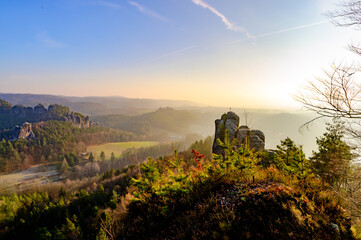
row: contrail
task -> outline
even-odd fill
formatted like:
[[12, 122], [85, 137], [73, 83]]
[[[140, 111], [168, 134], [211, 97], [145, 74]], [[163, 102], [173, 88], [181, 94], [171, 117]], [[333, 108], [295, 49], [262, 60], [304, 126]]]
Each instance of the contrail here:
[[195, 48], [195, 46], [191, 46], [189, 47], [175, 51], [162, 55], [161, 56], [156, 59], [158, 59], [171, 56], [174, 55], [176, 55], [186, 52], [191, 49]]
[[293, 31], [310, 27], [323, 24], [330, 22], [329, 20], [326, 20], [317, 22], [314, 23], [306, 24], [294, 27], [283, 29], [277, 31], [266, 33], [261, 34], [251, 37], [241, 39], [224, 43], [220, 43], [220, 44], [209, 47], [207, 48], [212, 48], [219, 47], [223, 46], [236, 44], [251, 39], [256, 40], [262, 38], [279, 34], [287, 32]]
[[325, 21], [314, 22], [316, 23], [307, 24], [299, 26], [288, 28], [280, 30], [273, 32], [261, 34], [260, 35], [254, 36], [255, 39], [269, 36], [277, 35], [278, 34], [287, 32], [296, 30], [310, 27], [326, 23], [331, 22], [328, 20], [323, 20]]
[[181, 55], [179, 54], [185, 53], [191, 50], [192, 49], [193, 49], [197, 46], [191, 46], [178, 50], [167, 53], [155, 58], [149, 60], [143, 61], [141, 61], [146, 63], [158, 60], [172, 56], [177, 55]]

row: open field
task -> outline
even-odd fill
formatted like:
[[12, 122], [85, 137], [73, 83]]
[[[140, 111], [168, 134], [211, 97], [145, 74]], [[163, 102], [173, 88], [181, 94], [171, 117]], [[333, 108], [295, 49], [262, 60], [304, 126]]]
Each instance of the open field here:
[[101, 151], [104, 151], [106, 158], [106, 159], [110, 159], [110, 156], [112, 152], [114, 153], [116, 158], [119, 158], [126, 149], [133, 148], [150, 147], [158, 144], [158, 142], [146, 141], [142, 141], [140, 142], [123, 142], [111, 143], [99, 145], [90, 146], [87, 148], [87, 152], [92, 152], [95, 158], [95, 159], [99, 159], [99, 154], [100, 156]]
[[3, 194], [15, 192], [21, 192], [27, 190], [27, 189], [36, 187], [43, 184], [60, 181], [61, 180], [60, 173], [58, 169], [59, 164], [40, 164], [42, 165], [37, 165], [23, 171], [17, 171], [6, 174], [0, 174], [0, 195]]

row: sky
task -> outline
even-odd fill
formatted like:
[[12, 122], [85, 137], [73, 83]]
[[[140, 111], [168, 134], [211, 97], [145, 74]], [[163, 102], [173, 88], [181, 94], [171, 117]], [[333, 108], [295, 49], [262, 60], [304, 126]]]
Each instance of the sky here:
[[351, 28], [334, 27], [324, 13], [337, 8], [337, 0], [151, 0], [19, 0], [15, 1], [2, 1], [0, 7], [0, 93], [26, 93], [74, 96], [118, 96], [141, 98], [188, 100], [207, 105], [250, 108], [298, 108], [302, 107], [292, 99], [305, 83], [322, 75], [322, 69], [327, 69], [332, 63], [357, 61], [346, 45], [361, 39], [361, 32]]

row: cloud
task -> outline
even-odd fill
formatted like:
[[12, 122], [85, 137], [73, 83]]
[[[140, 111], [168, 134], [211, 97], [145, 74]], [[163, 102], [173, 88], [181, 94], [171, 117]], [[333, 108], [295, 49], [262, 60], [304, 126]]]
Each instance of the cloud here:
[[192, 0], [193, 3], [211, 11], [213, 13], [219, 17], [229, 30], [245, 33], [248, 38], [252, 38], [253, 36], [247, 32], [247, 30], [243, 27], [238, 26], [233, 23], [225, 16], [215, 8], [202, 0]]
[[39, 32], [36, 36], [37, 41], [43, 44], [47, 47], [50, 48], [62, 48], [66, 46], [65, 44], [59, 41], [58, 41], [51, 37], [49, 35], [46, 31]]
[[181, 49], [166, 53], [158, 57], [145, 61], [143, 62], [151, 62], [156, 61], [161, 59], [166, 58], [173, 56], [179, 55], [189, 52], [197, 46], [192, 45], [194, 46], [191, 46]]
[[294, 27], [283, 29], [276, 31], [268, 33], [261, 34], [254, 37], [255, 39], [264, 37], [276, 35], [282, 33], [288, 32], [296, 30], [310, 27], [326, 23], [331, 22], [328, 20], [323, 20], [325, 21], [321, 21], [309, 24], [302, 25]]
[[98, 1], [94, 4], [101, 6], [107, 7], [117, 10], [115, 9], [119, 9], [121, 6], [118, 4], [112, 2], [106, 1], [100, 0], [102, 1]]
[[148, 16], [155, 18], [161, 21], [168, 22], [170, 21], [166, 18], [149, 9], [142, 5], [136, 2], [132, 1], [128, 1], [128, 3], [134, 6], [141, 12]]
[[[259, 35], [252, 36], [251, 40], [256, 40], [262, 38], [270, 36], [272, 36], [280, 34], [297, 30], [312, 27], [318, 25], [324, 24], [330, 22], [329, 20], [323, 20], [325, 21], [313, 22], [315, 23], [306, 24], [294, 27], [288, 28], [283, 29], [272, 32], [259, 34]], [[236, 41], [227, 42], [212, 46], [208, 47], [209, 48], [221, 47], [224, 46], [236, 44], [243, 42], [250, 39], [243, 38], [245, 39], [234, 40]]]
[[158, 58], [158, 59], [167, 57], [175, 55], [179, 55], [183, 53], [187, 52], [194, 48], [195, 48], [195, 46], [192, 46], [178, 50], [174, 51], [164, 54]]

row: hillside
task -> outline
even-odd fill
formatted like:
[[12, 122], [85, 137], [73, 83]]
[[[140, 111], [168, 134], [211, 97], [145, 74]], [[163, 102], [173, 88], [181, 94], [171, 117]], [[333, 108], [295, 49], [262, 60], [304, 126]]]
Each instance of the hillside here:
[[[64, 157], [78, 158], [79, 154], [84, 152], [87, 146], [102, 143], [115, 142], [133, 140], [139, 140], [139, 136], [133, 133], [120, 130], [116, 130], [104, 127], [90, 121], [88, 116], [84, 116], [79, 113], [73, 112], [67, 107], [55, 104], [50, 106], [46, 109], [43, 105], [39, 104], [33, 108], [20, 105], [13, 106], [9, 103], [0, 99], [0, 172], [7, 172], [15, 170], [24, 169], [34, 164], [63, 161]], [[69, 164], [74, 166], [74, 163]]]
[[199, 153], [193, 150], [193, 157], [184, 157], [176, 152], [173, 156], [160, 158], [127, 168], [122, 171], [109, 171], [82, 184], [80, 188], [74, 189], [72, 182], [59, 185], [49, 193], [35, 193], [22, 196], [14, 195], [0, 198], [0, 238], [5, 239], [164, 239], [294, 239], [356, 239], [351, 230], [351, 224], [338, 196], [312, 174], [308, 168], [300, 168], [296, 166], [283, 168], [282, 162], [275, 162], [273, 156], [254, 153], [245, 148], [235, 151], [233, 147], [226, 145], [226, 156], [218, 155], [213, 159], [206, 159]]
[[[239, 125], [240, 119], [236, 113], [229, 112], [216, 121], [216, 130], [218, 141], [214, 142], [212, 147], [213, 138], [197, 141], [187, 150], [180, 152], [173, 147], [173, 155], [158, 155], [174, 145], [161, 146], [157, 145], [141, 149], [137, 153], [135, 148], [128, 150], [122, 158], [96, 161], [92, 158], [84, 159], [81, 164], [76, 153], [63, 154], [70, 151], [75, 151], [74, 147], [83, 147], [93, 141], [105, 141], [114, 137], [128, 138], [133, 136], [121, 132], [107, 133], [105, 128], [76, 128], [70, 122], [50, 121], [40, 123], [35, 129], [38, 140], [30, 142], [15, 142], [13, 147], [11, 142], [0, 141], [0, 149], [6, 149], [5, 154], [13, 154], [12, 161], [30, 149], [44, 150], [42, 157], [62, 159], [62, 169], [69, 177], [66, 181], [48, 185], [36, 191], [27, 188], [28, 194], [15, 194], [0, 197], [0, 238], [6, 239], [134, 239], [245, 239], [296, 240], [300, 239], [355, 240], [360, 228], [356, 217], [350, 218], [350, 198], [342, 192], [349, 188], [336, 189], [333, 184], [345, 181], [355, 183], [350, 179], [337, 178], [340, 162], [334, 170], [332, 165], [319, 167], [305, 157], [302, 148], [289, 139], [281, 142], [275, 151], [264, 149], [264, 136], [262, 132]], [[333, 126], [318, 143], [323, 146], [321, 142], [330, 143], [326, 138], [335, 133]], [[350, 148], [340, 140], [336, 145], [343, 146], [342, 153], [349, 154]], [[159, 109], [157, 119], [174, 109]], [[128, 164], [125, 168], [115, 170], [109, 166], [123, 167]], [[158, 157], [150, 157], [145, 161], [140, 160], [154, 154]], [[328, 150], [333, 155], [335, 147]], [[16, 153], [19, 148], [24, 152]], [[149, 121], [153, 119], [147, 114]]]
[[163, 140], [167, 140], [172, 135], [184, 136], [188, 133], [190, 133], [189, 127], [193, 125], [199, 121], [199, 116], [195, 112], [186, 110], [177, 110], [170, 108], [159, 108], [157, 111], [151, 112], [135, 116], [115, 115], [97, 116], [93, 116], [92, 119], [103, 124], [108, 127], [116, 128], [137, 133], [138, 134], [146, 135], [151, 138], [157, 136], [163, 138]]

